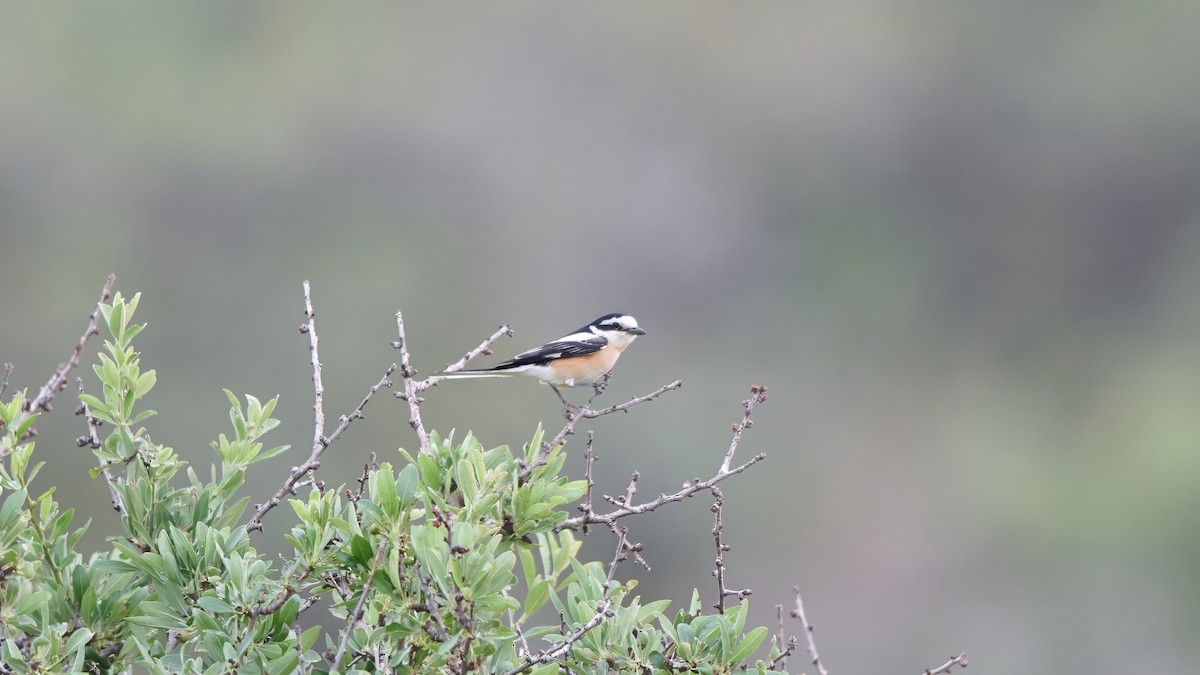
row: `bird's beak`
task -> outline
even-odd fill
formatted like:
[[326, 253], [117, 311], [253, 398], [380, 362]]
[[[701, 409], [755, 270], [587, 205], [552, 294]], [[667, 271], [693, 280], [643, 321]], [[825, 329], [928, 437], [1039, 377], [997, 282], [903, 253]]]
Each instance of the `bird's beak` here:
[[645, 330], [639, 327], [635, 327], [626, 330], [627, 333], [637, 336], [643, 335], [647, 334]]

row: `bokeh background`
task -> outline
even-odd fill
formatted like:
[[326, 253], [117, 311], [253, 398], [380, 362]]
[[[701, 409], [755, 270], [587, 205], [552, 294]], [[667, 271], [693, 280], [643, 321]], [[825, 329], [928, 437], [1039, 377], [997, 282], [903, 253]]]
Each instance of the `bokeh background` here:
[[[630, 414], [596, 421], [600, 490], [618, 494], [636, 467], [646, 496], [715, 471], [751, 382], [771, 387], [741, 454], [768, 452], [767, 463], [725, 484], [730, 586], [753, 588], [753, 620], [768, 626], [799, 584], [826, 664], [833, 673], [918, 672], [966, 649], [974, 672], [1195, 672], [1200, 666], [1200, 264], [1200, 4], [1185, 2], [867, 2], [843, 3], [516, 3], [437, 6], [308, 6], [214, 2], [169, 6], [25, 3], [0, 8], [0, 360], [15, 362], [14, 385], [37, 387], [69, 352], [109, 270], [125, 294], [143, 290], [143, 363], [159, 370], [151, 434], [203, 467], [211, 461], [207, 443], [228, 426], [223, 388], [281, 398], [277, 439], [295, 450], [250, 478], [257, 498], [268, 495], [312, 438], [307, 340], [299, 334], [302, 279], [314, 283], [329, 415], [350, 410], [395, 356], [393, 311], [405, 310], [416, 366], [436, 371], [507, 320], [518, 335], [497, 345], [500, 357], [542, 342], [610, 310], [635, 314], [650, 332], [624, 356], [604, 401], [617, 402], [682, 377], [684, 388]], [[630, 524], [654, 569], [622, 568], [648, 596], [713, 598], [710, 499], [701, 497]], [[426, 421], [439, 430], [474, 431], [488, 445], [519, 444], [560, 413], [553, 394], [529, 382], [468, 381], [430, 391]], [[86, 477], [90, 456], [72, 443], [83, 429], [65, 395], [37, 441], [48, 467], [40, 481], [92, 519], [91, 546], [116, 530], [103, 484]], [[332, 484], [353, 480], [370, 451], [396, 461], [395, 447], [414, 445], [401, 401], [382, 395], [325, 460], [321, 475]], [[282, 509], [268, 519], [264, 549], [290, 518]], [[597, 532], [587, 550], [609, 556], [611, 535]], [[582, 472], [577, 436], [569, 468]]]

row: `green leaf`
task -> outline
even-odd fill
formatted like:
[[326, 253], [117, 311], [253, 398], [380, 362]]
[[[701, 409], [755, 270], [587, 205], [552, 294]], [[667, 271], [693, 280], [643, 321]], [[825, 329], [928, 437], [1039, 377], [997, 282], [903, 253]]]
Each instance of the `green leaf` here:
[[64, 652], [69, 653], [74, 652], [84, 646], [94, 637], [94, 633], [90, 630], [86, 628], [80, 628], [73, 632], [71, 636], [66, 642], [64, 646]]
[[374, 558], [374, 553], [370, 541], [360, 535], [355, 535], [351, 541], [351, 554], [365, 569], [369, 569], [373, 566]]
[[403, 510], [407, 510], [414, 504], [416, 492], [420, 481], [420, 473], [415, 465], [409, 464], [402, 469], [396, 479], [396, 491], [399, 503], [399, 508]]
[[140, 571], [139, 568], [126, 562], [117, 560], [100, 560], [91, 564], [90, 567], [93, 571], [118, 574], [123, 573], [136, 572]]
[[378, 506], [393, 520], [399, 516], [400, 504], [397, 487], [391, 464], [387, 462], [383, 462], [373, 475], [375, 489], [373, 497]]
[[736, 668], [748, 659], [760, 645], [766, 637], [768, 633], [768, 629], [764, 626], [760, 626], [750, 631], [746, 635], [737, 645], [734, 649], [732, 654], [726, 661], [727, 665]]
[[52, 595], [49, 591], [43, 590], [39, 590], [26, 597], [13, 608], [12, 614], [18, 616], [30, 614], [37, 608], [45, 604], [51, 599]]
[[321, 632], [321, 626], [317, 625], [311, 627], [303, 632], [300, 637], [300, 645], [303, 650], [311, 649], [315, 643]]
[[202, 596], [197, 601], [197, 605], [208, 612], [216, 614], [231, 614], [235, 611], [233, 607], [223, 600], [213, 596]]
[[284, 445], [276, 446], [259, 454], [254, 458], [253, 462], [256, 463], [272, 458], [290, 449], [292, 445], [286, 444]]
[[140, 375], [138, 378], [134, 388], [137, 397], [141, 398], [147, 394], [154, 386], [156, 382], [156, 374], [155, 370], [151, 369]]
[[522, 619], [523, 620], [538, 611], [549, 599], [551, 584], [546, 580], [540, 580], [532, 585], [526, 597], [524, 613]]
[[16, 515], [24, 505], [26, 494], [26, 490], [17, 490], [8, 496], [0, 508], [0, 527], [4, 527], [7, 524], [16, 520]]
[[296, 667], [299, 661], [299, 657], [295, 650], [289, 649], [280, 657], [271, 661], [269, 665], [269, 672], [273, 675], [282, 675], [285, 673], [291, 673], [296, 672]]

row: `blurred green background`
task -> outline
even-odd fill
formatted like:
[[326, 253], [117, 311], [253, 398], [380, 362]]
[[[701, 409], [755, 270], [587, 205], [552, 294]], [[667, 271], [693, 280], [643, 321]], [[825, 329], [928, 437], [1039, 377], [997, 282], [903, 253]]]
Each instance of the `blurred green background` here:
[[[685, 3], [380, 5], [7, 3], [0, 14], [0, 360], [15, 362], [14, 385], [37, 387], [68, 354], [109, 270], [127, 295], [143, 290], [143, 365], [159, 369], [151, 434], [202, 467], [211, 461], [207, 443], [228, 426], [223, 388], [281, 398], [277, 439], [295, 450], [250, 478], [257, 498], [266, 497], [311, 442], [311, 391], [307, 340], [299, 334], [302, 279], [313, 281], [329, 415], [350, 410], [393, 360], [394, 310], [405, 310], [416, 367], [428, 373], [448, 364], [506, 320], [518, 331], [497, 356], [537, 345], [608, 311], [632, 312], [650, 332], [623, 357], [605, 400], [614, 403], [681, 377], [686, 387], [628, 415], [596, 420], [599, 490], [618, 494], [636, 467], [648, 497], [715, 471], [751, 382], [771, 387], [741, 454], [769, 453], [767, 463], [725, 484], [729, 585], [753, 588], [754, 620], [768, 625], [799, 584], [826, 664], [833, 673], [918, 672], [967, 649], [973, 672], [1195, 672], [1200, 665], [1200, 302], [1200, 53], [1200, 3]], [[646, 595], [686, 600], [695, 585], [713, 600], [710, 498], [699, 498], [630, 524], [655, 569], [622, 568]], [[469, 381], [429, 391], [426, 422], [441, 431], [472, 429], [487, 445], [518, 444], [559, 413], [552, 393], [529, 382]], [[91, 546], [116, 529], [104, 486], [85, 475], [92, 457], [72, 442], [84, 430], [65, 394], [38, 440], [46, 485], [93, 520]], [[414, 446], [402, 403], [384, 395], [329, 453], [320, 474], [333, 485], [354, 479], [370, 451], [395, 462], [397, 446]], [[598, 531], [589, 543], [595, 556], [610, 555], [612, 535]], [[290, 516], [280, 509], [267, 522], [267, 537], [278, 536]], [[568, 467], [582, 473], [577, 435]]]

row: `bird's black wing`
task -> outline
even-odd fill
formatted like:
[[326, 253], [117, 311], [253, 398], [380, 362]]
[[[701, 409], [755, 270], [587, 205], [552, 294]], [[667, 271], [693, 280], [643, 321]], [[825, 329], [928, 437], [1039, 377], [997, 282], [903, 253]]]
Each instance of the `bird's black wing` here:
[[561, 339], [521, 353], [511, 359], [487, 370], [504, 370], [527, 365], [544, 365], [556, 359], [583, 356], [594, 353], [605, 347], [608, 343], [607, 338], [589, 333], [576, 333]]

